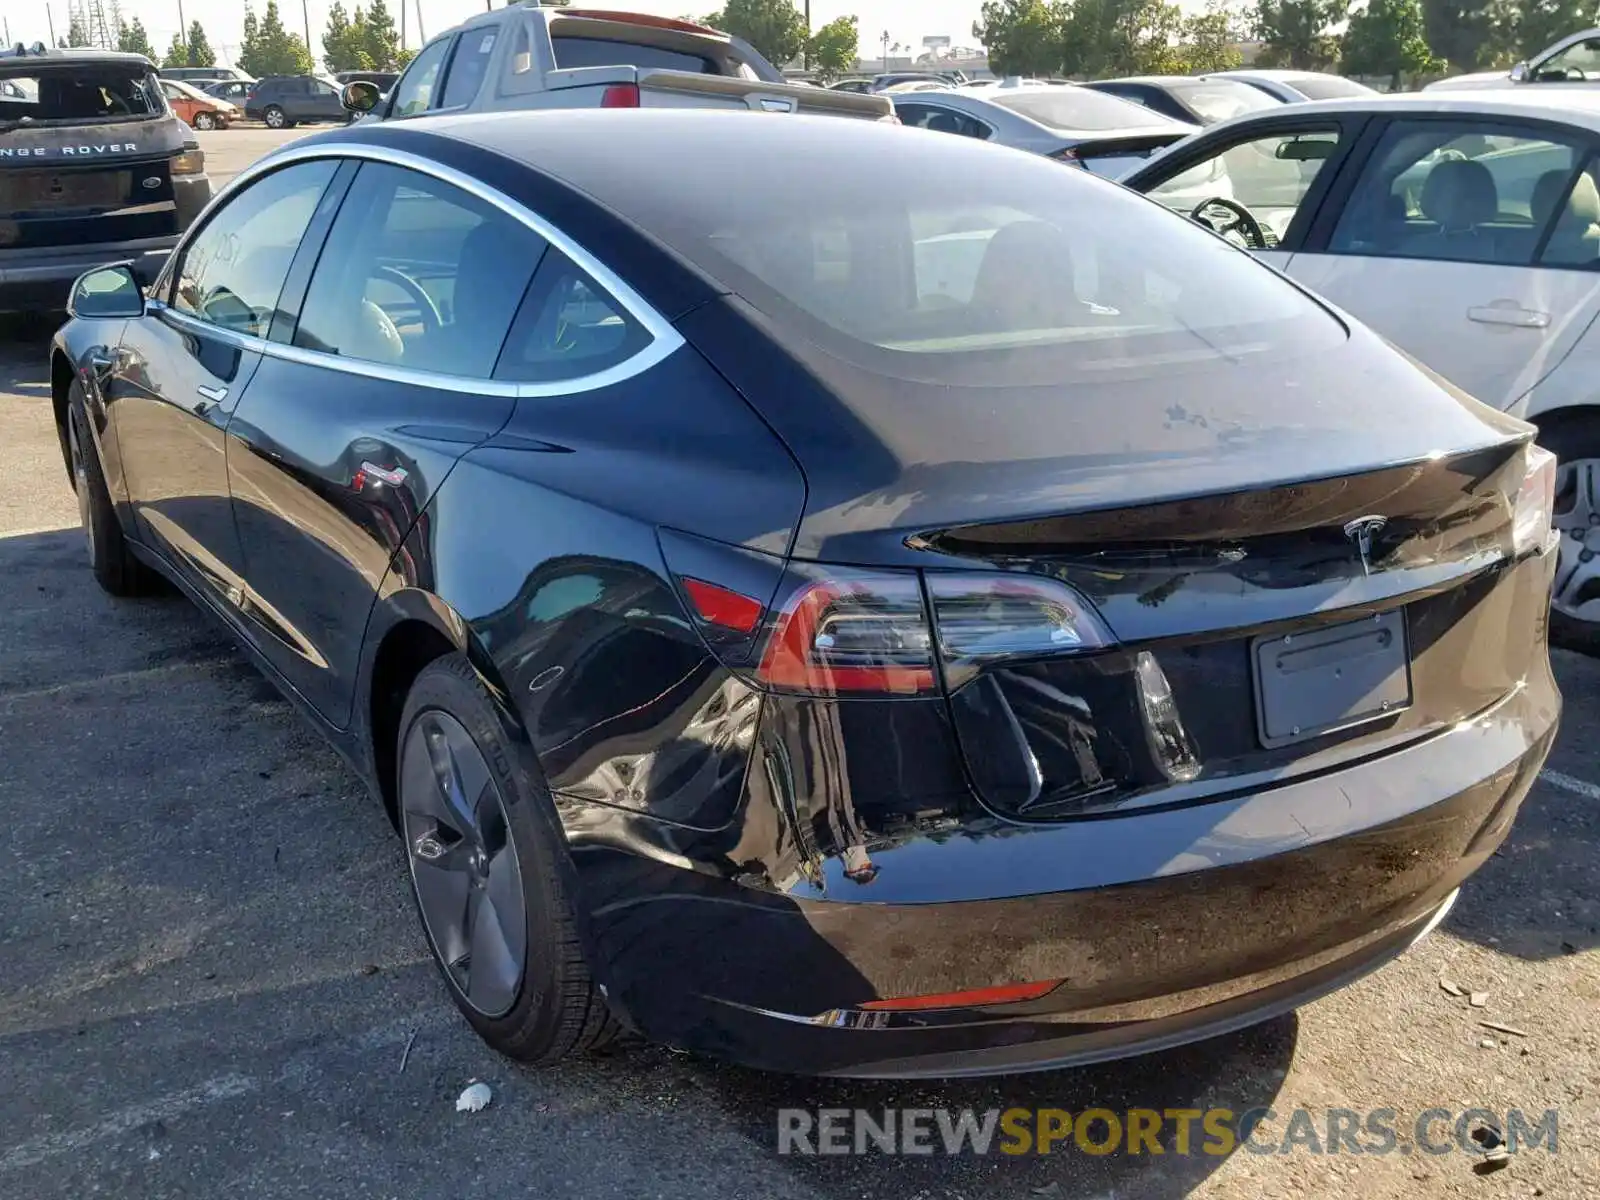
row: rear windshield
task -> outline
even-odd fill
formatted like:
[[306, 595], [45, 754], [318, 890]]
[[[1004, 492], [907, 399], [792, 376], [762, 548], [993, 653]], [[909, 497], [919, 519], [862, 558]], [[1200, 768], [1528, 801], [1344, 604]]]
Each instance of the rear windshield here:
[[625, 65], [646, 69], [667, 69], [706, 74], [721, 74], [719, 67], [711, 58], [649, 45], [587, 37], [556, 35], [552, 38], [557, 68], [572, 68]]
[[1064, 86], [1030, 91], [1008, 91], [997, 88], [984, 93], [984, 99], [1052, 128], [1073, 131], [1096, 131], [1166, 124], [1170, 119], [1116, 97], [1092, 89], [1073, 86]]
[[1241, 250], [1133, 193], [1042, 157], [939, 139], [940, 154], [927, 152], [929, 139], [902, 134], [880, 140], [824, 189], [815, 187], [816, 163], [803, 155], [766, 155], [758, 172], [736, 153], [701, 162], [694, 172], [661, 172], [651, 187], [613, 200], [617, 207], [802, 340], [872, 371], [901, 378], [982, 386], [1029, 384], [1176, 363], [1301, 352], [1343, 341], [1343, 327], [1315, 302]]
[[1209, 80], [1193, 82], [1180, 82], [1169, 85], [1183, 104], [1207, 123], [1216, 123], [1240, 114], [1279, 107], [1279, 102], [1248, 84], [1226, 80]]
[[1337, 76], [1312, 74], [1292, 77], [1285, 82], [1312, 100], [1324, 100], [1362, 96], [1374, 94], [1372, 89], [1358, 82]]
[[164, 104], [155, 73], [137, 65], [77, 64], [67, 67], [41, 69], [36, 65], [0, 69], [0, 127], [21, 123], [102, 123], [129, 120], [141, 120], [164, 115]]

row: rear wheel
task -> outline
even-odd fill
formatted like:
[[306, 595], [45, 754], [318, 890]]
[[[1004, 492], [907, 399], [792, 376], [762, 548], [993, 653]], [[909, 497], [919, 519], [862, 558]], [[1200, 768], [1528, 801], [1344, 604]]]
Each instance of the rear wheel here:
[[288, 119], [283, 109], [277, 105], [270, 105], [264, 110], [263, 119], [267, 127], [276, 130], [291, 128], [295, 123]]
[[402, 715], [397, 776], [400, 819], [417, 907], [432, 951], [454, 1001], [483, 1039], [505, 1055], [537, 1064], [551, 1064], [573, 1052], [601, 1048], [620, 1031], [583, 959], [571, 895], [571, 870], [553, 806], [503, 732], [498, 713], [473, 668], [461, 654], [451, 654], [425, 667], [414, 684]]
[[195, 129], [206, 131], [212, 130], [216, 128], [216, 120], [213, 114], [206, 112], [201, 112], [196, 115], [194, 122]]
[[138, 596], [161, 590], [161, 578], [133, 556], [127, 544], [105, 481], [90, 430], [81, 384], [74, 380], [70, 389], [67, 418], [67, 437], [69, 461], [92, 570], [99, 585], [112, 596]]
[[1586, 414], [1555, 423], [1540, 432], [1539, 442], [1558, 456], [1554, 525], [1560, 536], [1559, 557], [1552, 593], [1550, 627], [1552, 641], [1557, 645], [1591, 654], [1600, 654], [1600, 416]]

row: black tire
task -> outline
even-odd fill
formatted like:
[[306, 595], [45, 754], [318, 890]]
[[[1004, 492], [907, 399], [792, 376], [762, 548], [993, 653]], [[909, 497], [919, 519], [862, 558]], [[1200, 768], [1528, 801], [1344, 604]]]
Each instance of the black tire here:
[[107, 487], [96, 447], [89, 430], [89, 420], [81, 386], [75, 379], [70, 386], [67, 420], [68, 459], [93, 573], [100, 586], [109, 594], [120, 597], [143, 596], [166, 590], [162, 578], [134, 557], [128, 546]]
[[[550, 1065], [574, 1053], [602, 1049], [622, 1031], [589, 972], [581, 947], [573, 901], [575, 881], [555, 810], [534, 763], [506, 735], [496, 709], [480, 679], [462, 654], [450, 654], [431, 663], [419, 674], [406, 700], [396, 749], [396, 786], [414, 900], [432, 953], [454, 1002], [488, 1045], [511, 1058], [537, 1065]], [[408, 783], [406, 751], [426, 756], [429, 732], [438, 730], [442, 714], [452, 729], [464, 731], [480, 755], [495, 793], [484, 787], [474, 808], [479, 811], [497, 799], [504, 821], [496, 828], [513, 852], [525, 914], [525, 944], [513, 1001], [500, 1013], [486, 1012], [468, 996], [471, 967], [445, 961], [438, 942], [450, 932], [442, 929], [436, 938], [417, 876], [441, 856], [437, 849], [426, 846], [428, 817], [415, 814], [428, 803], [416, 775]]]
[[196, 113], [194, 125], [197, 130], [208, 131], [212, 130], [216, 128], [216, 121], [213, 115], [207, 112]]
[[[1586, 461], [1600, 464], [1600, 414], [1582, 413], [1563, 418], [1555, 414], [1541, 427], [1538, 442], [1558, 458], [1558, 483], [1554, 524], [1561, 533], [1560, 554], [1550, 615], [1550, 641], [1557, 646], [1592, 655], [1600, 655], [1600, 622], [1582, 620], [1561, 609], [1572, 601], [1570, 577], [1575, 569], [1581, 569], [1590, 581], [1579, 585], [1578, 596], [1600, 597], [1600, 527], [1583, 514], [1584, 498], [1573, 490], [1585, 486], [1575, 465]], [[1600, 466], [1588, 484], [1591, 494], [1600, 484]], [[1591, 515], [1600, 496], [1595, 496], [1586, 503]]]

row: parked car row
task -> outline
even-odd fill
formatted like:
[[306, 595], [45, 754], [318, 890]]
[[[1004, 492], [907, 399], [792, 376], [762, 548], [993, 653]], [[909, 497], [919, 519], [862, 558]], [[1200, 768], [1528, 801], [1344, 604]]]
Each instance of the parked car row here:
[[[1260, 104], [1215, 80], [1141, 99], [1083, 86], [1013, 83], [865, 95], [790, 85], [739, 39], [662, 17], [514, 6], [485, 13], [431, 41], [390, 89], [352, 80], [342, 98], [364, 118], [269, 153], [185, 231], [152, 280], [118, 264], [82, 274], [50, 353], [51, 402], [96, 581], [118, 597], [171, 583], [214, 617], [357, 770], [400, 831], [421, 926], [452, 1001], [489, 1045], [537, 1064], [603, 1045], [623, 1030], [761, 1068], [905, 1078], [1037, 1069], [1159, 1049], [1268, 1018], [1350, 982], [1426, 936], [1504, 837], [1554, 738], [1561, 709], [1545, 646], [1548, 622], [1580, 645], [1600, 628], [1593, 281], [1600, 276], [1600, 102], [1490, 93]], [[662, 171], [662, 146], [695, 170]]]

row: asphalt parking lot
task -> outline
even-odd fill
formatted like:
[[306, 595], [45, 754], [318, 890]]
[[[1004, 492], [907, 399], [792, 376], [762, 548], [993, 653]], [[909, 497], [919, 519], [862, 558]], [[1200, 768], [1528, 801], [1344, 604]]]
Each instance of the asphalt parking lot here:
[[[886, 1084], [769, 1077], [641, 1045], [544, 1073], [521, 1069], [483, 1049], [448, 1002], [410, 907], [399, 843], [351, 774], [213, 626], [181, 598], [112, 602], [92, 582], [51, 418], [44, 354], [52, 318], [0, 319], [0, 800], [8, 831], [0, 860], [0, 1196], [279, 1197], [743, 1196], [778, 1198], [1277, 1197], [1595, 1196], [1600, 1178], [1600, 661], [1556, 655], [1567, 706], [1562, 738], [1503, 849], [1469, 885], [1443, 927], [1405, 957], [1347, 990], [1263, 1026], [1158, 1056], [1074, 1071], [961, 1083]], [[1274, 1109], [1273, 1135], [1230, 1155], [1057, 1152], [1049, 1156], [779, 1157], [776, 1113], [784, 1107]], [[1320, 1129], [1328, 1108], [1396, 1111], [1400, 1128], [1428, 1108], [1558, 1113], [1558, 1150], [1528, 1149], [1487, 1175], [1467, 1152], [1370, 1154], [1255, 1151], [1282, 1138], [1292, 1109], [1310, 1109]], [[226, 178], [285, 136], [246, 128], [202, 136], [214, 175]], [[474, 1078], [491, 1084], [495, 1101], [479, 1114], [457, 1114], [454, 1098]], [[1251, 920], [1249, 912], [1196, 913], [1196, 926]], [[1449, 995], [1441, 977], [1483, 997]]]

